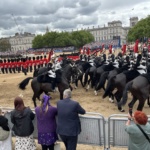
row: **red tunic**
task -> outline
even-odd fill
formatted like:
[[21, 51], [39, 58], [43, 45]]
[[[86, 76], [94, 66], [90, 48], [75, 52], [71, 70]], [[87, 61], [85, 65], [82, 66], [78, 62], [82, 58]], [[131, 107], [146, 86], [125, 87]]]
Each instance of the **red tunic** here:
[[138, 46], [139, 40], [136, 40], [134, 48], [134, 53], [138, 53]]
[[23, 62], [23, 68], [26, 69], [28, 67], [27, 62]]
[[109, 48], [109, 54], [112, 54], [112, 45], [110, 43]]
[[122, 50], [123, 56], [126, 52], [126, 44], [124, 44]]

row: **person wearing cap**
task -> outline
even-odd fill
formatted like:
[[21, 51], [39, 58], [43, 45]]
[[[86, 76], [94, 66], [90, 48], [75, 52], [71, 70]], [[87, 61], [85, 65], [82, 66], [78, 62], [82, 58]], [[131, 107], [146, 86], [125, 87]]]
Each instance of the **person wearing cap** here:
[[58, 113], [57, 118], [58, 116], [57, 125], [57, 132], [60, 136], [65, 145], [66, 149], [67, 150], [76, 150], [77, 142], [78, 138], [78, 134], [80, 134], [81, 130], [81, 126], [79, 116], [79, 114], [83, 114], [82, 115], [86, 113], [84, 109], [82, 108], [78, 102], [71, 99], [71, 91], [70, 89], [66, 89], [63, 93], [63, 100], [59, 100], [57, 103], [57, 109]]
[[38, 143], [41, 144], [42, 148], [42, 150], [54, 150], [54, 145], [58, 138], [56, 132], [56, 122], [57, 108], [50, 105], [50, 101], [51, 97], [45, 94], [44, 94], [42, 98], [42, 100], [41, 105], [35, 108], [35, 111], [37, 119], [37, 123], [38, 137]]
[[[140, 111], [136, 111], [132, 116], [129, 113], [128, 116], [128, 121], [127, 119], [125, 130], [129, 136], [128, 150], [150, 150], [150, 142], [143, 133], [140, 128], [144, 131], [146, 135], [150, 137], [150, 124], [148, 122], [148, 118], [146, 114], [144, 112]], [[134, 123], [132, 125], [131, 122], [133, 119]]]

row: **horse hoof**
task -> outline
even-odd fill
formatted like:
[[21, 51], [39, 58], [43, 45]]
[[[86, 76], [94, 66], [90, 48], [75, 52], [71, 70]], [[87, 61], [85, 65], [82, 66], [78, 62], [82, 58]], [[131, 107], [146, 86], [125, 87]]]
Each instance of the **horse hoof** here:
[[121, 109], [120, 112], [125, 112], [125, 110], [123, 109]]
[[96, 91], [94, 91], [95, 96], [97, 96], [98, 95]]

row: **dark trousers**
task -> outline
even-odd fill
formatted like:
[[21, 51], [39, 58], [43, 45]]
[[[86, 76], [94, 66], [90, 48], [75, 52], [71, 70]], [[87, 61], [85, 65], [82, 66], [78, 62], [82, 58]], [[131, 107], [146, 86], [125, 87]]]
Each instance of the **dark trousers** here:
[[15, 74], [16, 72], [16, 68], [14, 68], [16, 67], [12, 68], [12, 70]]
[[9, 67], [9, 72], [12, 73], [12, 69], [10, 68]]
[[6, 67], [5, 69], [5, 73], [8, 73], [8, 71]]
[[29, 69], [31, 73], [32, 71], [32, 66], [29, 66]]
[[40, 145], [42, 146], [42, 150], [54, 150], [54, 144], [50, 145], [46, 146], [48, 145]]
[[67, 150], [76, 150], [77, 143], [78, 137], [79, 136], [70, 136], [60, 135], [61, 138], [65, 145], [66, 149]]

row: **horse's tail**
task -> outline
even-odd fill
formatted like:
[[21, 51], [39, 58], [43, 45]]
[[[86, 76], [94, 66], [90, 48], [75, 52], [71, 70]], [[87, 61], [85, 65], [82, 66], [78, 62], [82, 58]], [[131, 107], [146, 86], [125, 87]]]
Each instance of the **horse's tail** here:
[[108, 81], [107, 86], [105, 92], [103, 96], [103, 98], [107, 97], [112, 91], [112, 89], [114, 85], [114, 79], [117, 77], [115, 76], [111, 77]]
[[102, 88], [104, 88], [105, 83], [109, 73], [108, 71], [106, 72], [105, 72], [101, 75], [100, 80], [100, 81], [97, 86], [95, 90], [97, 91], [101, 89]]
[[87, 83], [88, 79], [89, 69], [87, 69], [85, 73], [84, 80], [84, 87]]
[[33, 79], [33, 77], [27, 77], [27, 78], [23, 80], [23, 81], [19, 83], [19, 88], [23, 90], [25, 90], [25, 88], [28, 84], [30, 79]]
[[126, 104], [128, 97], [128, 92], [131, 88], [132, 87], [133, 81], [131, 81], [127, 83], [123, 92], [123, 96], [121, 100], [118, 104], [119, 107], [120, 105], [120, 107]]

